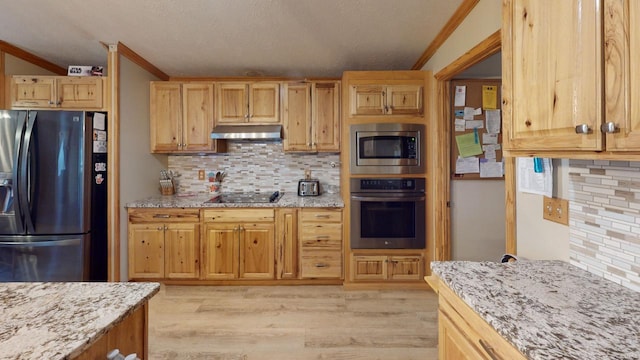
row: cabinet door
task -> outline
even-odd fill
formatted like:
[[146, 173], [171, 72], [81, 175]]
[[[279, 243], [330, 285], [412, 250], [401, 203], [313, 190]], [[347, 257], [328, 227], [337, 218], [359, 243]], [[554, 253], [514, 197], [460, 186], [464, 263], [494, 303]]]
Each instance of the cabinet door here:
[[218, 114], [216, 122], [220, 124], [229, 123], [246, 123], [248, 120], [248, 85], [244, 83], [217, 83], [216, 88], [217, 98], [218, 100], [216, 104]]
[[246, 279], [274, 279], [275, 256], [274, 243], [274, 224], [247, 223], [241, 225], [242, 229], [240, 235], [239, 277]]
[[182, 84], [182, 141], [183, 145], [181, 150], [190, 152], [199, 151], [213, 151], [213, 141], [210, 137], [211, 130], [213, 129], [213, 119], [214, 115], [213, 111], [214, 89], [213, 84]]
[[387, 273], [388, 269], [386, 256], [353, 256], [351, 263], [351, 275], [353, 280], [386, 280], [388, 276]]
[[[602, 122], [603, 107], [602, 84], [602, 7], [600, 1], [504, 0], [503, 55], [503, 98], [505, 141], [505, 148], [513, 150], [603, 150], [602, 134], [599, 127]], [[582, 124], [590, 128], [586, 134], [577, 134], [575, 128]]]
[[402, 86], [398, 85], [399, 86], [389, 86], [386, 90], [386, 98], [387, 106], [386, 108], [387, 114], [394, 115], [414, 115], [421, 116], [423, 113], [423, 95], [422, 86], [410, 85], [406, 85]]
[[168, 224], [165, 233], [165, 276], [170, 279], [187, 278], [195, 279], [199, 277], [199, 224]]
[[285, 279], [296, 278], [298, 273], [298, 263], [297, 258], [298, 254], [297, 237], [297, 209], [281, 208], [276, 211], [276, 236], [275, 240], [276, 268], [276, 279]]
[[381, 115], [385, 114], [385, 110], [384, 87], [377, 85], [360, 85], [356, 86], [352, 86], [350, 90], [350, 115]]
[[484, 356], [476, 350], [471, 343], [470, 339], [466, 338], [464, 335], [446, 315], [446, 314], [439, 310], [438, 322], [439, 332], [439, 342], [438, 347], [440, 360], [449, 360], [484, 359]]
[[239, 244], [239, 226], [236, 224], [207, 224], [205, 234], [203, 241], [203, 252], [202, 256], [203, 268], [202, 278], [214, 280], [229, 279], [236, 279], [238, 274]]
[[311, 96], [311, 84], [287, 84], [285, 87], [285, 106], [283, 116], [284, 128], [283, 151], [308, 151], [312, 149]]
[[13, 76], [11, 79], [11, 103], [12, 107], [50, 108], [51, 107], [55, 107], [58, 105], [54, 102], [55, 96], [55, 81], [53, 77], [21, 76]]
[[313, 123], [312, 132], [313, 146], [317, 152], [340, 152], [340, 85], [336, 82], [331, 82], [329, 83], [316, 83], [313, 85], [312, 108], [312, 117]]
[[103, 105], [103, 80], [99, 77], [61, 77], [56, 79], [57, 85], [57, 100], [61, 108], [86, 109], [101, 109]]
[[129, 277], [134, 279], [151, 278], [164, 278], [164, 224], [158, 223], [152, 223], [148, 224], [129, 224], [128, 235], [128, 259]]
[[280, 123], [279, 108], [280, 101], [279, 92], [279, 84], [275, 83], [255, 83], [250, 85], [249, 106], [249, 116], [248, 121], [251, 123]]
[[423, 277], [423, 272], [422, 270], [424, 266], [422, 256], [392, 256], [388, 258], [389, 267], [388, 274], [390, 280], [421, 280]]
[[156, 153], [163, 153], [179, 151], [182, 141], [182, 116], [181, 93], [181, 84], [176, 82], [151, 82], [150, 89], [150, 138], [151, 152]]
[[640, 151], [640, 101], [636, 101], [640, 98], [640, 69], [637, 65], [640, 60], [640, 5], [637, 1], [619, 0], [609, 0], [604, 2], [605, 34], [604, 42], [605, 46], [605, 71], [606, 85], [605, 90], [606, 102], [606, 122], [611, 122], [618, 128], [617, 132], [611, 133], [606, 133], [606, 144], [607, 150], [616, 151]]

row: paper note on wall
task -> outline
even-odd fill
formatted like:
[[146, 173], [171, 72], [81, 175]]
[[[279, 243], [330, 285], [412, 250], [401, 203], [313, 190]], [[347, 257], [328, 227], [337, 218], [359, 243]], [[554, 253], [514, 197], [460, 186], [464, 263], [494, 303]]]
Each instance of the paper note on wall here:
[[517, 179], [518, 191], [543, 195], [550, 197], [552, 197], [553, 189], [553, 170], [550, 159], [542, 159], [543, 163], [543, 172], [537, 174], [534, 170], [534, 162], [533, 158], [517, 158]]
[[502, 161], [498, 162], [494, 160], [482, 159], [480, 161], [480, 178], [499, 177], [503, 177], [503, 165]]
[[461, 132], [465, 131], [466, 121], [467, 120], [456, 118], [454, 123], [456, 132]]
[[458, 153], [463, 157], [468, 157], [476, 155], [482, 154], [482, 148], [480, 143], [477, 137], [477, 131], [461, 135], [457, 135], [455, 138], [458, 149]]
[[474, 156], [465, 158], [459, 156], [456, 161], [456, 165], [455, 172], [456, 174], [475, 173], [480, 173], [479, 163], [479, 159]]
[[465, 106], [466, 92], [466, 86], [456, 86], [455, 89], [454, 106]]
[[497, 109], [497, 86], [484, 85], [482, 88], [482, 109]]
[[490, 134], [491, 133], [497, 134], [501, 132], [501, 114], [500, 110], [488, 110], [484, 113], [486, 114], [487, 130]]

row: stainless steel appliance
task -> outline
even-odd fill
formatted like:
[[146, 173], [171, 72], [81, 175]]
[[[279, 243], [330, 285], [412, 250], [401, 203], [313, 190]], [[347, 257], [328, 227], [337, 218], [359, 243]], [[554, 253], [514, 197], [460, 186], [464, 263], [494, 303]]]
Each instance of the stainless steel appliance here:
[[298, 196], [316, 196], [320, 195], [320, 187], [319, 180], [311, 179], [305, 179], [299, 181], [298, 186]]
[[236, 192], [224, 193], [218, 196], [213, 197], [209, 200], [205, 201], [205, 203], [231, 203], [240, 204], [245, 203], [249, 204], [268, 203], [277, 203], [283, 195], [283, 193], [279, 191], [273, 192], [266, 192], [244, 193]]
[[415, 174], [424, 173], [425, 167], [425, 126], [420, 124], [373, 123], [366, 124], [355, 124], [350, 127], [351, 150], [350, 161], [350, 169], [352, 174]]
[[396, 179], [386, 178], [369, 179], [353, 178], [350, 181], [351, 199], [350, 197], [351, 215], [350, 243], [352, 249], [424, 249], [426, 245], [425, 207], [426, 201], [424, 178], [401, 178]]
[[107, 186], [106, 121], [105, 114], [77, 111], [9, 111], [0, 111], [0, 221], [0, 281], [73, 281], [92, 280], [101, 281], [107, 279], [107, 219], [106, 210]]

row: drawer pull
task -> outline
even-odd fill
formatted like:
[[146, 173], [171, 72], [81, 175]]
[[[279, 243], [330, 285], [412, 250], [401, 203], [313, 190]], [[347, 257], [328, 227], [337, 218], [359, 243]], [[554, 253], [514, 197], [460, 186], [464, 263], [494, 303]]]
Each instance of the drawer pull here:
[[315, 217], [318, 218], [330, 218], [330, 215], [322, 214], [316, 214]]
[[153, 218], [169, 218], [172, 216], [169, 214], [155, 214], [154, 213]]
[[479, 339], [479, 342], [482, 347], [486, 352], [492, 360], [502, 360], [502, 358], [497, 354], [496, 353], [493, 347], [488, 344], [487, 343], [487, 342], [482, 339]]
[[328, 235], [319, 235], [317, 236], [316, 237], [317, 240], [329, 239], [331, 237]]
[[324, 263], [317, 263], [313, 265], [317, 268], [324, 268], [328, 267], [328, 264]]

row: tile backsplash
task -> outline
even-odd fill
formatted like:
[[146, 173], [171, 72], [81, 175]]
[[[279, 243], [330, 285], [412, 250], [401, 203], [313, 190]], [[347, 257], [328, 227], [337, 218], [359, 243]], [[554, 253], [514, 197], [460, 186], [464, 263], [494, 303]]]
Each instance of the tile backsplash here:
[[207, 155], [171, 155], [168, 159], [169, 170], [177, 171], [180, 175], [178, 179], [178, 194], [182, 192], [194, 192], [199, 193], [208, 192], [208, 179], [198, 181], [198, 171], [203, 169], [207, 173], [211, 171], [226, 171], [226, 176], [222, 184], [222, 192], [268, 192], [272, 191], [297, 192], [298, 180], [303, 179], [305, 175], [305, 170], [311, 170], [311, 177], [320, 181], [322, 192], [331, 193], [339, 193], [340, 176], [339, 153], [320, 153], [316, 154], [302, 153], [284, 153], [281, 140], [234, 140], [227, 143], [227, 153]]
[[588, 160], [569, 160], [570, 193], [570, 263], [634, 290], [640, 291], [640, 162]]

